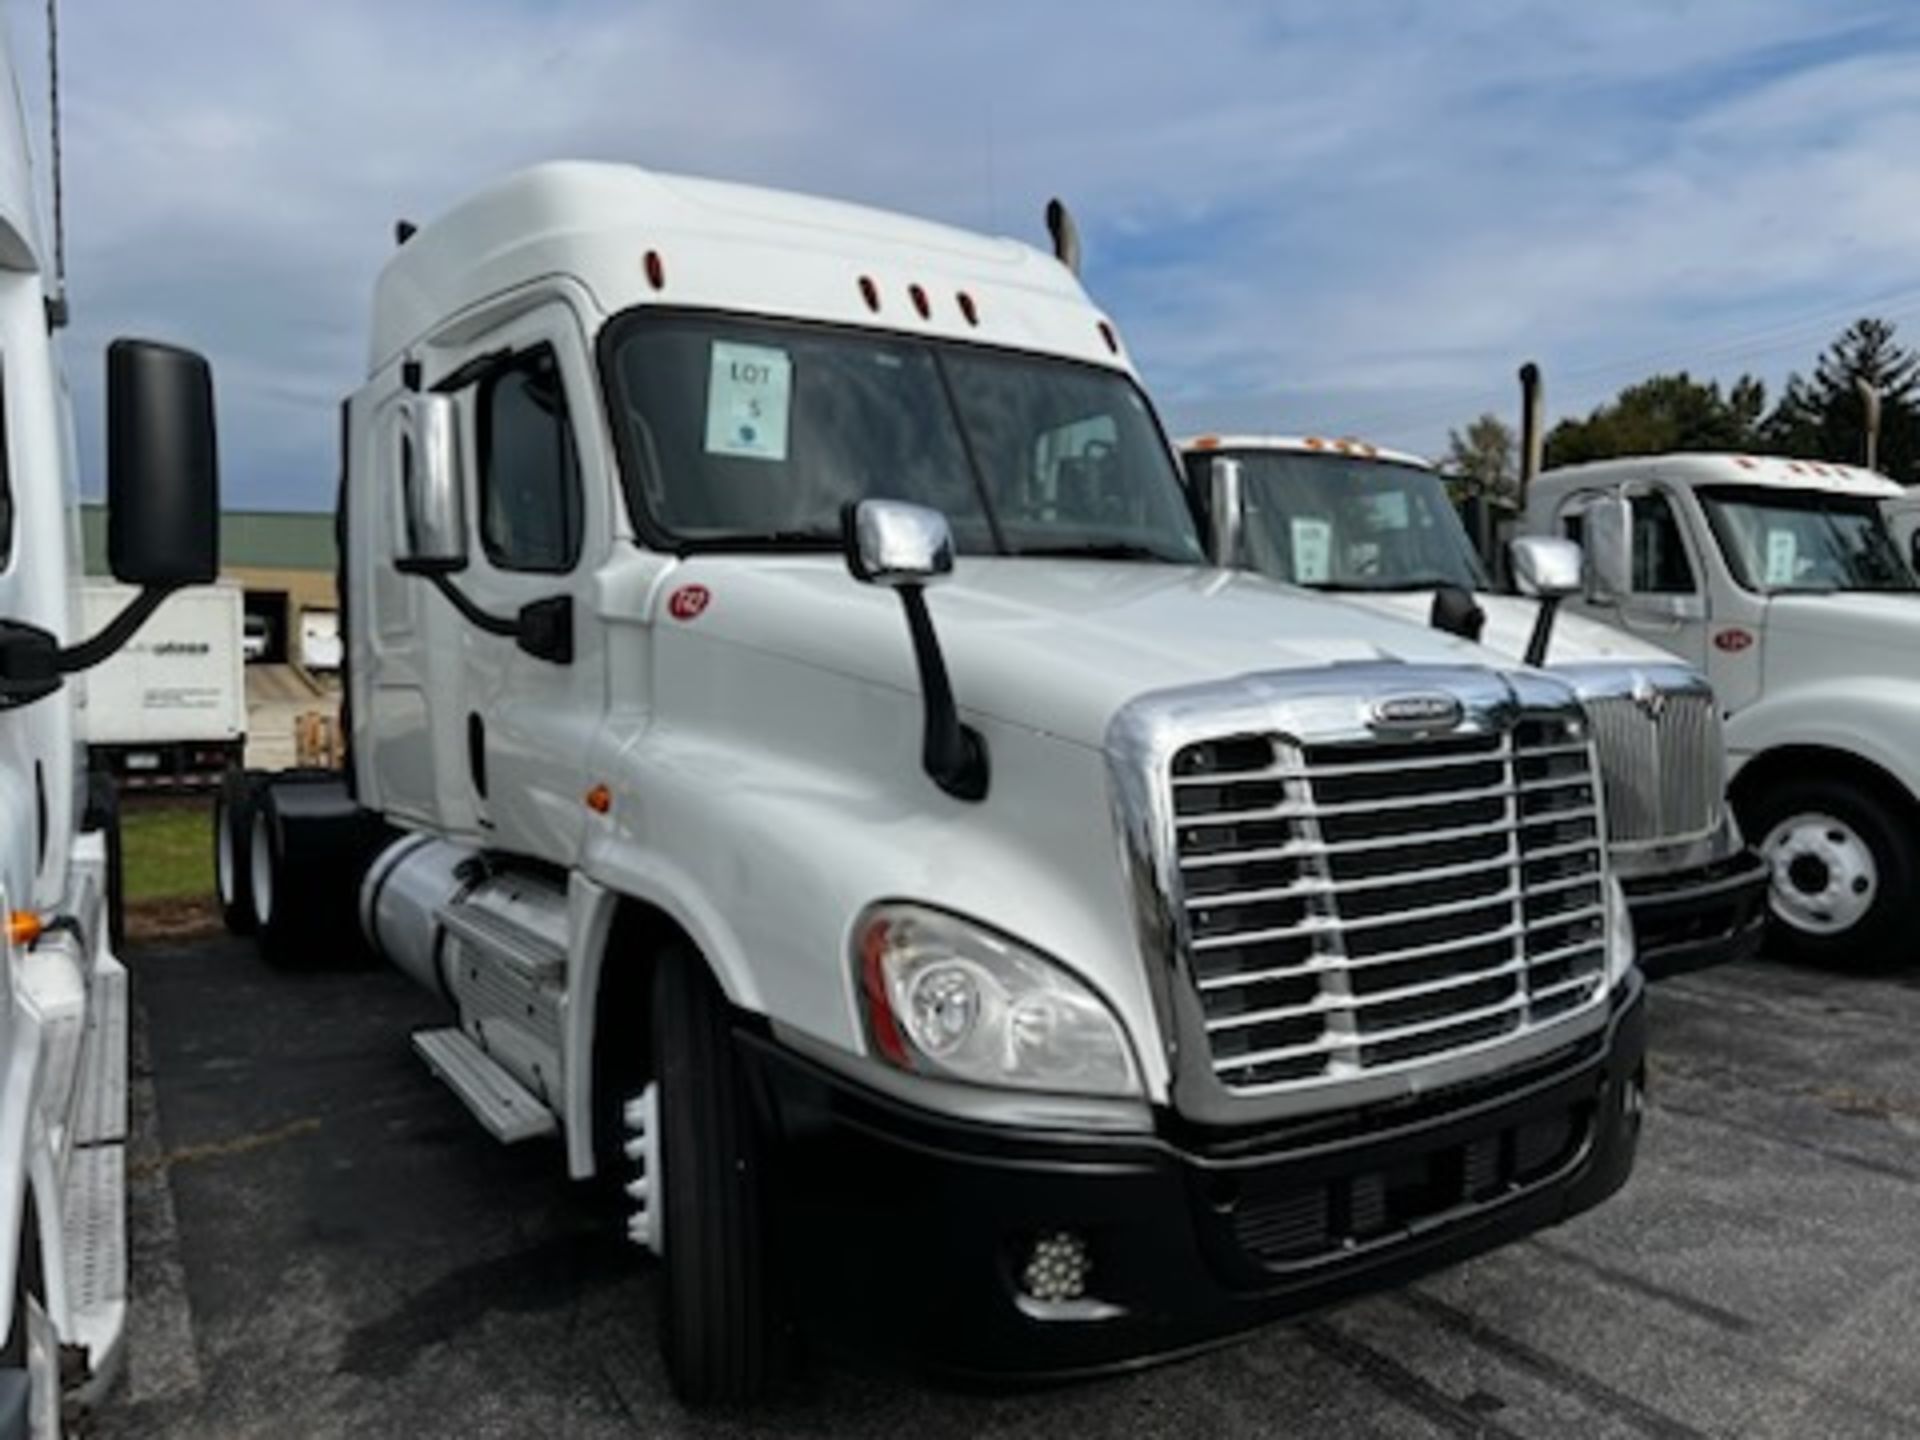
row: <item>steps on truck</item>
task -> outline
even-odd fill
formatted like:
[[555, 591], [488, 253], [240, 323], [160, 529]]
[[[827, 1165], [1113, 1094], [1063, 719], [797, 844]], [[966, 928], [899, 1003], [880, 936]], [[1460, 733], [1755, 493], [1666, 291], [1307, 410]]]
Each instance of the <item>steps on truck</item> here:
[[104, 1392], [116, 1368], [124, 1335], [127, 1303], [125, 1168], [127, 1109], [129, 1001], [126, 970], [112, 958], [97, 963], [90, 982], [92, 990], [74, 1120], [75, 1130], [62, 1199], [67, 1285], [73, 1320], [68, 1340], [85, 1348], [89, 1374], [82, 1388], [82, 1398], [94, 1399]]
[[412, 1038], [414, 1048], [431, 1069], [460, 1097], [480, 1122], [500, 1142], [510, 1144], [557, 1133], [557, 1119], [546, 1106], [459, 1029], [449, 1027], [415, 1032]]

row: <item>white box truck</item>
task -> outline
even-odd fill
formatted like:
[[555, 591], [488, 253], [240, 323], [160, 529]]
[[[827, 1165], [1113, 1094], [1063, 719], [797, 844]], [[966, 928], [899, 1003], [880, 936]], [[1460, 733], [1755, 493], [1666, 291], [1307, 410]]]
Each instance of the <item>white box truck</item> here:
[[275, 961], [325, 957], [356, 894], [372, 945], [446, 1001], [449, 1023], [414, 1037], [421, 1055], [502, 1142], [553, 1137], [572, 1176], [625, 1175], [633, 1238], [661, 1256], [665, 1361], [683, 1397], [736, 1399], [765, 1389], [793, 1324], [969, 1373], [1075, 1374], [1140, 1362], [1403, 1279], [1562, 1220], [1609, 1195], [1630, 1172], [1643, 1102], [1643, 988], [1605, 843], [1591, 734], [1573, 688], [1454, 638], [1210, 567], [1184, 501], [1177, 462], [1113, 326], [1054, 255], [847, 204], [605, 165], [550, 164], [513, 176], [403, 240], [376, 287], [367, 378], [342, 417], [349, 776], [228, 787], [220, 817], [229, 907]]
[[1512, 662], [1544, 664], [1574, 685], [1591, 717], [1606, 787], [1608, 831], [1615, 867], [1628, 896], [1642, 970], [1655, 977], [1750, 957], [1759, 947], [1766, 915], [1767, 867], [1746, 845], [1725, 797], [1725, 738], [1711, 689], [1700, 672], [1650, 641], [1576, 615], [1557, 613], [1558, 599], [1498, 592], [1460, 521], [1440, 475], [1421, 458], [1350, 439], [1241, 434], [1199, 436], [1183, 444], [1191, 496], [1205, 518], [1214, 559], [1418, 623], [1429, 623], [1482, 642]]
[[[116, 655], [86, 675], [83, 727], [91, 767], [112, 776], [123, 790], [186, 789], [213, 785], [228, 768], [242, 764], [248, 720], [243, 657], [243, 595], [236, 586], [218, 585], [180, 591], [165, 602]], [[130, 587], [90, 581], [83, 590], [81, 613], [85, 629], [99, 629], [136, 598]]]
[[1920, 586], [1889, 533], [1884, 505], [1905, 498], [1901, 487], [1882, 476], [1847, 465], [1733, 454], [1672, 454], [1629, 458], [1547, 471], [1532, 486], [1524, 523], [1534, 533], [1583, 541], [1592, 564], [1579, 610], [1679, 654], [1710, 677], [1726, 720], [1735, 810], [1770, 866], [1774, 929], [1783, 947], [1814, 962], [1884, 964], [1920, 960], [1912, 919], [1920, 882]]
[[112, 784], [81, 766], [79, 677], [125, 644], [167, 596], [216, 575], [217, 516], [211, 386], [206, 363], [191, 353], [142, 341], [114, 341], [107, 362], [108, 551], [112, 569], [134, 598], [96, 631], [83, 623], [71, 413], [52, 334], [65, 309], [39, 228], [17, 81], [0, 53], [0, 353], [6, 401], [0, 437], [0, 837], [0, 1440], [44, 1440], [64, 1434], [68, 1409], [101, 1392], [122, 1346], [127, 1304], [124, 1186], [128, 1009], [126, 973], [115, 953], [118, 821]]

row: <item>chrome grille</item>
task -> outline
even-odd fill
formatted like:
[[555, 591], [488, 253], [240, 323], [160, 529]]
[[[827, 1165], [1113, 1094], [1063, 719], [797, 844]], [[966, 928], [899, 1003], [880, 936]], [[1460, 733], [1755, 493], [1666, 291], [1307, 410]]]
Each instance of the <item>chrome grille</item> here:
[[1711, 693], [1699, 690], [1677, 691], [1650, 687], [1642, 683], [1635, 694], [1584, 695], [1604, 781], [1610, 840], [1617, 844], [1672, 841], [1711, 832], [1719, 822], [1725, 779], [1720, 727]]
[[1588, 741], [1572, 736], [1559, 713], [1494, 733], [1411, 741], [1299, 744], [1262, 734], [1189, 743], [1173, 755], [1172, 806], [1186, 942], [1216, 1078], [1234, 1093], [1266, 1093], [1349, 1076], [1404, 1069], [1543, 1027], [1597, 1000], [1603, 991], [1606, 933], [1600, 809]]

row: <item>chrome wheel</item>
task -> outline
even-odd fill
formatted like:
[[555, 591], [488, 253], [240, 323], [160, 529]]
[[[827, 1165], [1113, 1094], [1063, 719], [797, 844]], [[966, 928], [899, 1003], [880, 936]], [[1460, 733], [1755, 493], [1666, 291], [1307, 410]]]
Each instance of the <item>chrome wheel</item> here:
[[1853, 827], [1829, 815], [1806, 813], [1785, 817], [1769, 831], [1760, 847], [1772, 870], [1771, 905], [1776, 917], [1803, 933], [1824, 936], [1840, 935], [1858, 925], [1872, 909], [1879, 890], [1879, 869], [1873, 850]]

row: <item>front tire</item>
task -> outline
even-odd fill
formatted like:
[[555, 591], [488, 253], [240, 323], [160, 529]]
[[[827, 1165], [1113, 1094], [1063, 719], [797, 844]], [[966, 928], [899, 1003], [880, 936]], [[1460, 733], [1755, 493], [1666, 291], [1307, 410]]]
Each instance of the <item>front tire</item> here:
[[1777, 947], [1799, 961], [1836, 968], [1885, 967], [1909, 963], [1920, 956], [1920, 947], [1901, 923], [1920, 885], [1920, 844], [1911, 819], [1862, 785], [1846, 779], [1785, 780], [1747, 804], [1741, 822], [1771, 866], [1771, 931]]
[[662, 955], [656, 968], [653, 1013], [655, 1054], [658, 1060], [661, 1190], [664, 1238], [661, 1338], [666, 1366], [677, 1395], [687, 1404], [736, 1404], [760, 1398], [774, 1386], [781, 1355], [770, 1271], [763, 1148], [734, 1046], [725, 999], [697, 954], [677, 946]]

